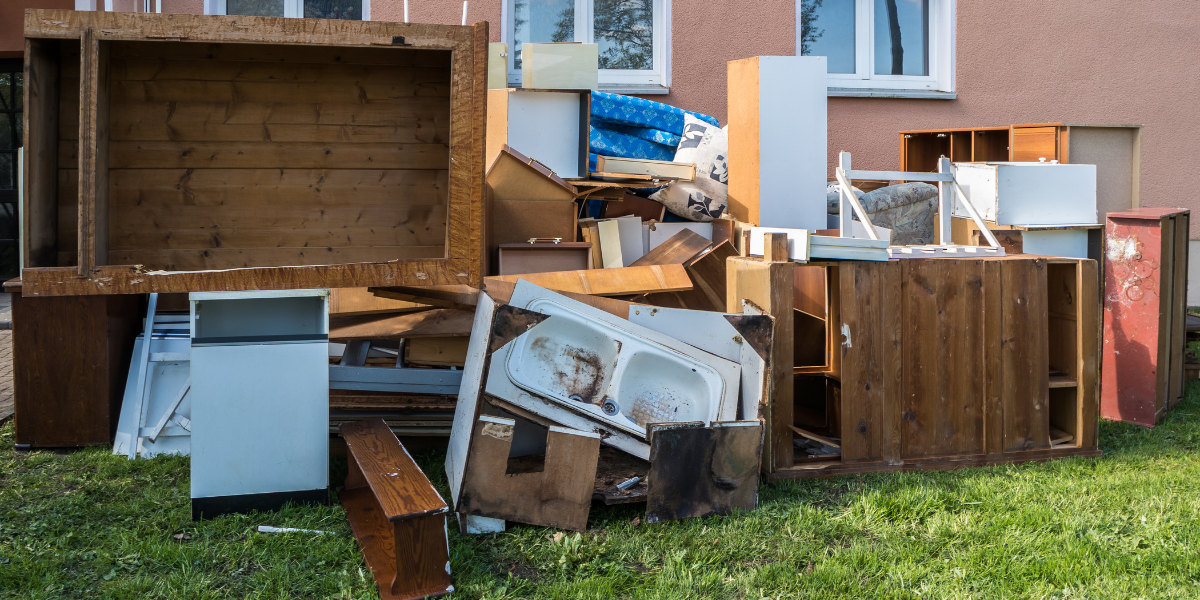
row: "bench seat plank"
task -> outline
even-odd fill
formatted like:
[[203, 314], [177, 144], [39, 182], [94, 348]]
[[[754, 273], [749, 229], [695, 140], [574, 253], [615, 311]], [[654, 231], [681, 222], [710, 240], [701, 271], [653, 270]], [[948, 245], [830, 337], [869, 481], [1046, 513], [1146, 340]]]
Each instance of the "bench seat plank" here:
[[392, 432], [380, 418], [342, 424], [339, 429], [346, 442], [350, 457], [356, 462], [367, 485], [377, 500], [385, 518], [390, 521], [394, 521], [449, 512], [448, 506]]

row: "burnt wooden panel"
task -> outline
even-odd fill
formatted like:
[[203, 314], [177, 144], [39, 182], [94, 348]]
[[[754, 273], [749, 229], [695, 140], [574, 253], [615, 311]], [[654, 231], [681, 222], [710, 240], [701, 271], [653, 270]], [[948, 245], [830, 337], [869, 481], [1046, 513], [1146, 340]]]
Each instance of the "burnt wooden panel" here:
[[759, 422], [714, 422], [711, 428], [698, 423], [649, 424], [647, 428], [651, 447], [648, 479], [646, 521], [652, 523], [671, 520], [729, 514], [735, 510], [752, 510], [757, 507], [757, 502], [763, 427]]
[[124, 295], [95, 297], [30, 298], [13, 291], [13, 378], [17, 445], [33, 447], [67, 447], [110, 444], [115, 431], [135, 339], [140, 330], [140, 297]]
[[457, 511], [465, 514], [581, 531], [586, 528], [595, 479], [600, 447], [600, 435], [551, 426], [547, 434], [545, 452], [541, 459], [541, 471], [512, 472], [510, 458], [515, 426], [513, 420], [483, 416], [476, 423], [470, 443]]
[[1048, 414], [1049, 388], [1047, 282], [1046, 263], [1044, 259], [1030, 260], [1006, 260], [1001, 262], [1000, 276], [1001, 284], [1001, 345], [1000, 349], [1001, 375], [1000, 392], [1004, 408], [1003, 425], [1003, 446], [1005, 450], [1024, 450], [1050, 447]]

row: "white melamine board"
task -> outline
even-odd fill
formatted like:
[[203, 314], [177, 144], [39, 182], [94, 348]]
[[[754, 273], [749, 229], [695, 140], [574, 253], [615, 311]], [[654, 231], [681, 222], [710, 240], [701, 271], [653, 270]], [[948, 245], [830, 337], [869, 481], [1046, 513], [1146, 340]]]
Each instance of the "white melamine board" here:
[[609, 220], [597, 221], [598, 232], [600, 239], [600, 248], [603, 268], [617, 268], [625, 266], [628, 262], [624, 261], [623, 254], [624, 245], [622, 242], [619, 223], [615, 220]]
[[451, 502], [457, 506], [471, 435], [473, 430], [484, 374], [484, 365], [491, 336], [492, 325], [496, 304], [487, 293], [479, 293], [466, 356], [445, 463], [446, 470], [451, 490]]
[[788, 252], [790, 260], [804, 262], [809, 259], [809, 249], [811, 232], [804, 229], [794, 229], [770, 227], [751, 227], [750, 244], [748, 255], [763, 256], [765, 252], [765, 246], [764, 242], [766, 233], [785, 233], [788, 237]]
[[[135, 399], [143, 339], [140, 335], [136, 339], [113, 447], [113, 454], [128, 456], [130, 440], [134, 437], [135, 427], [142, 429], [154, 427], [176, 398], [190, 377], [190, 342], [187, 338], [153, 339], [150, 350], [149, 373], [146, 382], [147, 392], [140, 419], [135, 418], [136, 403]], [[138, 454], [143, 458], [148, 458], [161, 454], [177, 454], [186, 456], [190, 454], [190, 432], [177, 426], [181, 420], [190, 420], [190, 392], [174, 410], [174, 414], [155, 442], [145, 439], [139, 439]], [[167, 362], [155, 362], [156, 358], [167, 356], [177, 357], [181, 359]]]
[[[954, 163], [956, 179], [963, 192], [984, 219], [998, 224], [1024, 226], [1098, 224], [1096, 173], [1096, 165], [1032, 163]], [[971, 218], [956, 193], [953, 217]]]
[[642, 238], [641, 219], [637, 216], [627, 216], [614, 219], [618, 228], [620, 240], [622, 266], [628, 266], [645, 254]]
[[1028, 254], [1088, 259], [1088, 229], [1069, 229], [1067, 230], [1026, 230], [1021, 232], [1022, 242], [1022, 252]]
[[563, 178], [587, 177], [587, 173], [580, 173], [580, 149], [581, 139], [580, 124], [580, 93], [528, 92], [514, 92], [508, 94], [508, 145], [525, 155], [542, 163]]
[[739, 333], [727, 319], [725, 313], [635, 305], [630, 308], [629, 321], [633, 323], [661, 333], [705, 351], [734, 362], [740, 362], [743, 343], [739, 342]]
[[827, 118], [828, 90], [827, 59], [823, 56], [759, 56], [759, 205], [761, 226], [813, 230], [825, 228], [827, 211], [826, 190], [828, 179]]
[[459, 523], [460, 533], [465, 534], [476, 534], [497, 533], [504, 532], [506, 527], [506, 520], [471, 515], [467, 515], [460, 513], [455, 513]]
[[685, 229], [690, 230], [710, 241], [712, 240], [712, 223], [676, 222], [671, 223], [655, 223], [652, 228], [648, 228], [648, 251], [653, 249]]
[[191, 347], [192, 399], [191, 493], [193, 498], [323, 489], [328, 487], [329, 427], [327, 346], [326, 342], [238, 345], [199, 345]]

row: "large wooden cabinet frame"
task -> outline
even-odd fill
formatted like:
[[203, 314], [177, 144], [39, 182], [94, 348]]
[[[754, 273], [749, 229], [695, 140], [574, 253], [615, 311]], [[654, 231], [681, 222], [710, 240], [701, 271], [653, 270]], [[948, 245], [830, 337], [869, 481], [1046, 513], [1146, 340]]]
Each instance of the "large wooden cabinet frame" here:
[[[850, 473], [937, 469], [1074, 456], [1096, 456], [1099, 388], [1098, 366], [1100, 327], [1096, 261], [1022, 255], [991, 259], [909, 259], [884, 262], [840, 261], [793, 265], [791, 277], [775, 276], [770, 287], [730, 281], [730, 289], [765, 298], [781, 296], [785, 287], [793, 292], [793, 302], [775, 302], [779, 308], [793, 311], [794, 332], [775, 332], [793, 339], [792, 386], [773, 386], [767, 426], [774, 452], [762, 467], [776, 478], [806, 478]], [[812, 458], [792, 450], [792, 441], [801, 437], [790, 425], [838, 442], [841, 454], [836, 458]], [[748, 277], [749, 269], [731, 269], [732, 278]], [[777, 359], [772, 366], [772, 378], [786, 370]]]
[[23, 295], [38, 296], [450, 284], [480, 285], [483, 273], [483, 189], [488, 23], [460, 26], [258, 17], [47, 10], [26, 11], [25, 159]]

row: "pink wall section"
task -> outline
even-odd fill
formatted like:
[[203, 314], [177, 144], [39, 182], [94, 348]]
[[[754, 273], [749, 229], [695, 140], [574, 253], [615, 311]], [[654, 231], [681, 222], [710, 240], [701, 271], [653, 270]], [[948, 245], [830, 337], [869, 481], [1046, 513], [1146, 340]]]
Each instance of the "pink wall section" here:
[[[1200, 140], [1200, 63], [1195, 54], [1200, 45], [1200, 12], [1194, 0], [1159, 0], [1151, 4], [1122, 0], [1010, 0], [1006, 1], [958, 0], [957, 5], [956, 100], [829, 98], [829, 158], [831, 166], [838, 151], [849, 150], [861, 168], [898, 169], [898, 131], [904, 129], [997, 126], [1019, 123], [1058, 122], [1143, 124], [1141, 200], [1144, 206], [1184, 206], [1200, 210], [1200, 198], [1184, 186], [1200, 180], [1200, 161], [1191, 150]], [[726, 61], [758, 55], [792, 55], [795, 51], [795, 0], [732, 1], [672, 0], [672, 82], [670, 94], [646, 97], [726, 119]], [[410, 0], [411, 22], [458, 24], [462, 13], [461, 0]], [[492, 41], [500, 41], [501, 0], [471, 0], [467, 22], [490, 21]], [[374, 20], [403, 20], [403, 0], [372, 0]], [[166, 12], [202, 12], [202, 0], [164, 0]], [[1200, 217], [1192, 220], [1192, 237], [1200, 240]]]

